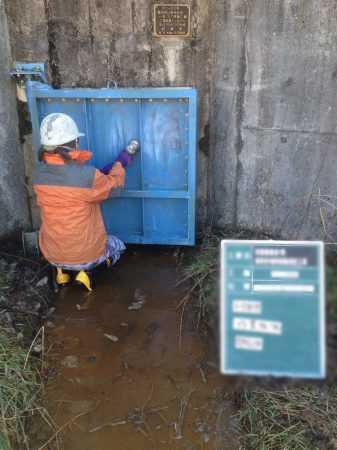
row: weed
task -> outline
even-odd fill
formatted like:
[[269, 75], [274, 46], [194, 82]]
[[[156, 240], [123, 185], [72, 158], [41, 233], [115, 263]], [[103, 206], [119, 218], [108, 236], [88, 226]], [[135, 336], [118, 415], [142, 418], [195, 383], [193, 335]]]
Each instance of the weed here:
[[296, 449], [311, 450], [327, 448], [336, 448], [331, 446], [336, 444], [337, 432], [337, 397], [335, 392], [315, 390], [302, 387], [290, 389], [257, 391], [244, 391], [241, 400], [241, 408], [237, 414], [239, 431], [244, 448], [250, 449], [277, 450], [289, 450]]
[[27, 358], [27, 352], [21, 348], [7, 331], [1, 330], [0, 333], [0, 448], [4, 450], [8, 450], [12, 448], [13, 443], [17, 444], [22, 449], [24, 444], [28, 449], [25, 434], [25, 425], [27, 420], [33, 413], [36, 409], [42, 387], [41, 382], [37, 377], [37, 372], [40, 362], [31, 357], [25, 365]]
[[[186, 294], [180, 302], [178, 307], [182, 308], [182, 318], [186, 308], [189, 303], [193, 303], [193, 306], [197, 307], [197, 315], [196, 334], [197, 334], [202, 320], [204, 329], [205, 329], [209, 303], [210, 299], [217, 298], [218, 281], [219, 251], [219, 238], [207, 238], [203, 243], [197, 256], [189, 265], [183, 268], [183, 277], [179, 282], [179, 284], [190, 280], [190, 286]], [[181, 320], [180, 334], [181, 336], [182, 320]]]

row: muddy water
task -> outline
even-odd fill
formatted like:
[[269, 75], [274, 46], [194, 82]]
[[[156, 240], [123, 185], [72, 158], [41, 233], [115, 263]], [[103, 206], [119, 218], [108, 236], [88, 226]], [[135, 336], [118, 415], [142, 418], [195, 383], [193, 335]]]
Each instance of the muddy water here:
[[73, 450], [214, 449], [235, 449], [232, 416], [234, 409], [225, 380], [216, 369], [208, 364], [204, 341], [195, 339], [192, 327], [185, 326], [180, 340], [180, 312], [173, 308], [182, 297], [185, 286], [175, 287], [177, 277], [176, 264], [173, 256], [153, 249], [139, 252], [129, 251], [118, 264], [101, 278], [94, 292], [88, 296], [74, 286], [59, 293], [58, 305], [48, 339], [47, 366], [56, 373], [47, 385], [45, 397], [46, 408], [58, 427], [66, 425], [58, 437], [58, 449]]

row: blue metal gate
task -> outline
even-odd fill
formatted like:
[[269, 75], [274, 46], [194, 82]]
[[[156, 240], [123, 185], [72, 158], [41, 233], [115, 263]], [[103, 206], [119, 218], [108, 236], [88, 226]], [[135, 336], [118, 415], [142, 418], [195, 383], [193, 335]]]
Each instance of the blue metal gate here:
[[31, 115], [36, 148], [39, 148], [39, 125], [45, 116], [54, 112], [61, 112], [70, 115], [85, 134], [80, 143], [80, 148], [92, 150], [95, 155], [89, 163], [99, 168], [114, 160], [130, 139], [135, 138], [141, 142], [142, 150], [136, 156], [132, 165], [127, 168], [127, 173], [125, 187], [116, 198], [112, 198], [102, 203], [102, 211], [107, 233], [115, 235], [127, 243], [193, 245], [195, 237], [195, 175], [196, 125], [196, 90], [191, 88], [96, 89], [54, 89], [42, 82], [30, 79], [25, 81], [27, 98]]

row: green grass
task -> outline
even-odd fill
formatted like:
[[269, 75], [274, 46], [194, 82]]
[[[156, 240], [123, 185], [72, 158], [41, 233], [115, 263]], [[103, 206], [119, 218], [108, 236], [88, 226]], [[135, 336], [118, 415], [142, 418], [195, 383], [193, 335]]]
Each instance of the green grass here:
[[38, 367], [42, 363], [31, 358], [27, 358], [27, 350], [22, 349], [8, 332], [0, 329], [0, 450], [7, 450], [11, 449], [16, 445], [21, 449], [28, 448], [27, 443], [25, 429], [27, 420], [37, 408], [42, 387], [41, 381], [37, 376]]
[[182, 283], [188, 280], [190, 282], [190, 286], [186, 294], [181, 301], [179, 305], [183, 312], [189, 306], [193, 305], [196, 309], [197, 313], [196, 330], [196, 335], [201, 328], [206, 332], [207, 324], [208, 309], [210, 300], [218, 298], [218, 291], [219, 240], [216, 238], [213, 239], [209, 238], [204, 240], [197, 255], [190, 264], [182, 268], [183, 276], [179, 283]]
[[196, 279], [199, 278], [206, 279], [207, 277], [218, 263], [219, 255], [219, 245], [220, 241], [216, 239], [206, 239], [203, 243], [199, 251], [197, 256], [189, 265], [184, 268], [184, 272], [187, 277]]
[[[17, 340], [6, 328], [6, 323], [2, 321], [2, 328], [0, 325], [0, 450], [9, 450], [13, 448], [28, 449], [28, 443], [26, 435], [27, 421], [39, 408], [41, 389], [42, 391], [42, 381], [38, 375], [41, 370], [42, 363], [40, 359], [29, 356], [29, 350], [23, 348], [21, 344]], [[0, 297], [12, 298], [14, 288], [12, 283], [17, 275], [14, 271], [8, 271], [0, 270]]]
[[319, 389], [315, 390], [303, 387], [299, 388], [257, 391], [244, 391], [241, 397], [241, 408], [237, 414], [238, 424], [238, 429], [244, 449], [275, 450], [320, 450], [326, 448], [335, 448], [337, 435], [337, 400], [336, 391], [331, 391], [322, 393]]

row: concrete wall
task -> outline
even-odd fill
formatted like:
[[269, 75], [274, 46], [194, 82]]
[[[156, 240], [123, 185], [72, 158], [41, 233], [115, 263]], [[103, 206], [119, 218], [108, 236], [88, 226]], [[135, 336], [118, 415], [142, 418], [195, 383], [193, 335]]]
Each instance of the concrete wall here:
[[25, 184], [25, 175], [19, 133], [15, 94], [15, 86], [10, 79], [11, 61], [11, 57], [8, 30], [6, 16], [4, 12], [4, 5], [2, 0], [0, 0], [0, 112], [0, 165], [1, 169], [0, 184], [0, 238], [4, 238], [8, 236], [12, 236], [19, 233], [22, 228], [29, 227], [30, 223], [27, 195], [27, 190]]
[[[45, 61], [49, 70], [49, 80], [54, 87], [106, 87], [108, 80], [116, 80], [121, 87], [194, 86], [199, 90], [199, 140], [204, 137], [204, 131], [209, 115], [209, 85], [211, 66], [211, 41], [205, 38], [210, 33], [210, 19], [208, 2], [201, 0], [192, 0], [192, 39], [160, 39], [152, 36], [152, 3], [147, 0], [96, 0], [33, 0], [29, 2], [18, 0], [6, 0], [6, 9], [10, 30], [13, 61], [26, 62]], [[207, 159], [203, 152], [198, 152], [198, 219], [203, 222], [206, 217], [207, 179], [205, 172]], [[209, 145], [204, 138], [204, 148]]]
[[289, 237], [302, 237], [335, 239], [337, 232], [334, 222], [334, 209], [336, 154], [336, 41], [337, 20], [335, 0], [191, 0], [192, 16], [192, 38], [175, 40], [152, 37], [152, 2], [145, 0], [33, 0], [29, 2], [6, 0], [6, 12], [8, 18], [13, 61], [45, 61], [49, 68], [50, 80], [55, 87], [103, 87], [112, 78], [123, 86], [194, 86], [199, 89], [198, 158], [198, 222], [203, 225], [207, 220], [217, 227], [232, 226], [265, 231]]
[[252, 228], [292, 237], [317, 238], [324, 237], [328, 240], [336, 240], [335, 198], [336, 194], [337, 142], [336, 126], [337, 110], [336, 94], [337, 80], [336, 50], [337, 36], [336, 0], [298, 0], [248, 1], [231, 0], [225, 2], [215, 1], [214, 5], [217, 21], [215, 25], [214, 72], [212, 90], [212, 106], [211, 159], [215, 162], [209, 182], [210, 186], [209, 204], [213, 209], [215, 223], [219, 226], [230, 224], [236, 227]]

